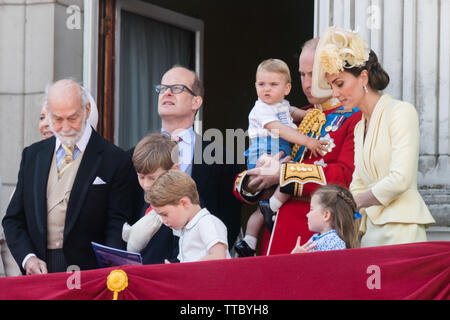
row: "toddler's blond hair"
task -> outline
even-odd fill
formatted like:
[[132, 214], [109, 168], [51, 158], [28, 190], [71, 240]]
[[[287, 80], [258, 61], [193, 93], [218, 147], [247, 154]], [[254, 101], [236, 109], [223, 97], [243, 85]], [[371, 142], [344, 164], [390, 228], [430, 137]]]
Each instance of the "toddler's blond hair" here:
[[287, 64], [283, 61], [279, 59], [267, 59], [260, 63], [257, 69], [257, 75], [259, 71], [264, 71], [278, 73], [284, 75], [287, 83], [291, 83], [291, 77], [289, 68]]

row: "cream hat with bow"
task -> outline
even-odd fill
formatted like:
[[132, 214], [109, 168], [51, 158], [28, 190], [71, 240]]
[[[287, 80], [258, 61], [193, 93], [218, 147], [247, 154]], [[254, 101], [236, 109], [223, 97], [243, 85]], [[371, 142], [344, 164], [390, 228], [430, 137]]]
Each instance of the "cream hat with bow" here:
[[328, 28], [320, 38], [315, 54], [312, 78], [311, 94], [317, 98], [324, 98], [332, 95], [332, 91], [331, 87], [328, 83], [326, 76], [328, 74], [338, 74], [346, 68], [361, 67], [368, 61], [370, 51], [365, 40], [356, 32], [347, 30], [334, 26]]

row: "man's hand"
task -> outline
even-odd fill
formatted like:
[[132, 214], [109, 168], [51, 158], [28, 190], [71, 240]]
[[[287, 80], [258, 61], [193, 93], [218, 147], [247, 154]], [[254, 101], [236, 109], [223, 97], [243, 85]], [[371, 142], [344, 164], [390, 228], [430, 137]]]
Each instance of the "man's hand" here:
[[275, 155], [269, 155], [265, 154], [261, 156], [258, 160], [254, 169], [248, 171], [247, 173], [249, 181], [245, 189], [246, 190], [252, 193], [266, 189], [270, 187], [279, 183], [279, 179], [281, 164], [282, 163], [290, 160], [290, 156], [284, 158], [280, 160], [284, 152], [280, 152]]
[[29, 258], [26, 262], [25, 266], [25, 270], [27, 275], [40, 274], [46, 274], [48, 273], [46, 265], [46, 263], [35, 256]]

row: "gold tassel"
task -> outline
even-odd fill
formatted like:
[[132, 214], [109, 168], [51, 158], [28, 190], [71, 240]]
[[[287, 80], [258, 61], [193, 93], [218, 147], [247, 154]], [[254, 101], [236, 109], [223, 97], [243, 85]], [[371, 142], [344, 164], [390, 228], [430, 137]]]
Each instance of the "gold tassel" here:
[[107, 286], [109, 290], [114, 292], [113, 300], [117, 300], [118, 298], [118, 293], [124, 290], [128, 287], [128, 278], [126, 273], [122, 270], [114, 270], [108, 275], [107, 280]]
[[[298, 128], [298, 132], [304, 135], [309, 135], [307, 134], [312, 133], [310, 137], [318, 139], [320, 138], [323, 125], [326, 123], [326, 117], [324, 113], [318, 109], [313, 109], [307, 113], [305, 117], [300, 124]], [[296, 156], [301, 147], [300, 145], [296, 144], [292, 149], [291, 156], [294, 160]], [[305, 148], [303, 153], [299, 162], [302, 162], [307, 149]]]

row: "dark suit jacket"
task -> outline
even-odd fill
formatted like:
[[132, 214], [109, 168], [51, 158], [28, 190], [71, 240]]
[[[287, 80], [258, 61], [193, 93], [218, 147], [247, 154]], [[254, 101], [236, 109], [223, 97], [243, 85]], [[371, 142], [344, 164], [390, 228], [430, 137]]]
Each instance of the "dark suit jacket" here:
[[232, 248], [240, 231], [241, 225], [241, 204], [236, 198], [233, 193], [234, 183], [236, 177], [241, 171], [236, 161], [236, 157], [229, 159], [231, 163], [227, 163], [227, 155], [230, 151], [218, 145], [216, 147], [213, 142], [203, 140], [197, 135], [196, 141], [193, 168], [191, 176], [196, 183], [200, 197], [203, 201], [206, 208], [226, 225], [228, 234], [228, 241], [229, 251]]
[[[134, 174], [132, 163], [125, 152], [104, 139], [93, 130], [85, 151], [73, 185], [67, 208], [64, 232], [63, 249], [68, 265], [76, 265], [83, 269], [97, 268], [97, 261], [91, 245], [91, 241], [96, 242], [117, 248], [124, 249], [125, 245], [121, 238], [122, 227], [125, 221], [129, 220], [131, 213], [131, 192], [129, 176]], [[23, 150], [17, 186], [6, 213], [3, 223], [4, 230], [8, 245], [15, 259], [20, 266], [27, 254], [32, 253], [36, 254], [38, 258], [45, 261], [47, 244], [47, 204], [46, 197], [48, 176], [54, 152], [56, 138], [55, 137], [35, 143]], [[97, 185], [91, 184], [98, 176], [107, 184]]]
[[[234, 182], [241, 169], [237, 164], [235, 157], [231, 159], [230, 164], [226, 164], [227, 151], [221, 146], [216, 147], [209, 141], [203, 141], [201, 137], [196, 135], [195, 153], [191, 176], [196, 183], [202, 207], [206, 207], [209, 211], [220, 219], [226, 225], [228, 233], [228, 245], [230, 250], [234, 244], [241, 228], [241, 202], [237, 200], [233, 193]], [[133, 205], [135, 213], [139, 212], [130, 222], [131, 225], [140, 218], [140, 209], [144, 202], [144, 197], [142, 189], [139, 185], [136, 173], [134, 174], [132, 183], [135, 185], [135, 192], [133, 198], [134, 203]], [[134, 148], [128, 151], [130, 157], [133, 156]]]

